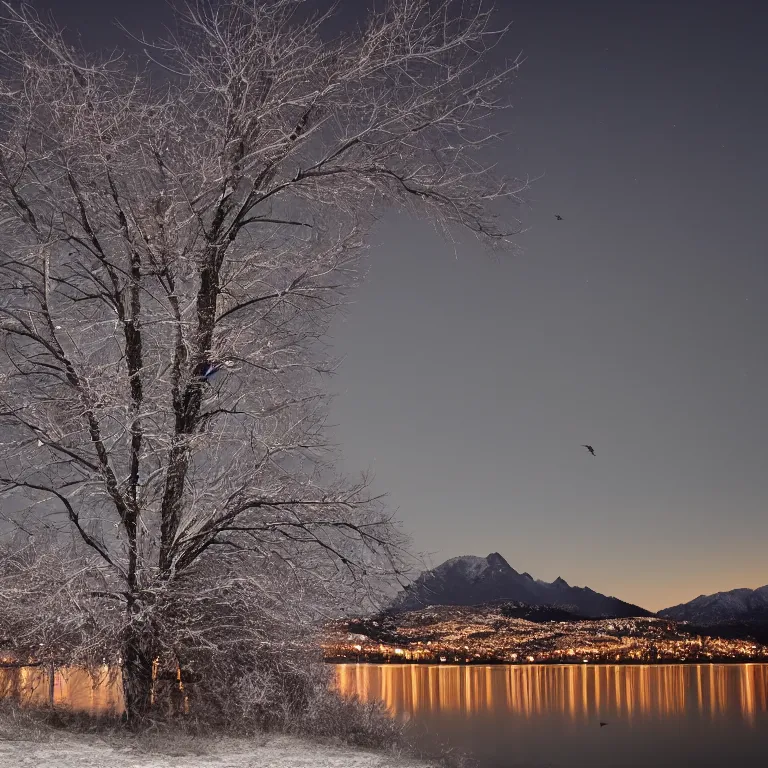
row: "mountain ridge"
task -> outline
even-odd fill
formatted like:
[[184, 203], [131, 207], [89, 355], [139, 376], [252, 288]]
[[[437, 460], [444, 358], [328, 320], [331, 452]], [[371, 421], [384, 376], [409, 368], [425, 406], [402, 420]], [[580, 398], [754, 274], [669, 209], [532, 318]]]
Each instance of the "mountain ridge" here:
[[528, 573], [519, 573], [496, 551], [485, 557], [468, 555], [452, 558], [423, 573], [394, 599], [387, 612], [398, 613], [421, 609], [428, 605], [475, 605], [503, 600], [527, 604], [550, 606], [589, 618], [653, 617], [652, 612], [614, 597], [601, 594], [587, 587], [573, 587], [560, 576], [550, 583], [535, 579]]
[[768, 585], [754, 589], [741, 588], [699, 596], [690, 601], [666, 608], [658, 612], [658, 616], [703, 625], [713, 625], [742, 622], [768, 623]]

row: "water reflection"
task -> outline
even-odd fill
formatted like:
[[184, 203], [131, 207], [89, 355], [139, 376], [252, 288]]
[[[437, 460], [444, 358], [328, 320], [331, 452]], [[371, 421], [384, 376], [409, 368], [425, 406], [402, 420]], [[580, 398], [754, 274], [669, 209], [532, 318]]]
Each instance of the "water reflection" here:
[[[754, 724], [756, 716], [768, 713], [768, 665], [614, 666], [486, 666], [378, 665], [363, 664], [336, 666], [336, 683], [343, 695], [357, 695], [366, 700], [381, 700], [393, 713], [404, 716], [479, 715], [534, 717], [555, 716], [575, 723], [610, 717], [627, 721], [690, 716], [713, 719], [737, 716], [746, 723]], [[123, 712], [121, 674], [106, 667], [97, 670], [57, 669], [51, 691], [49, 673], [44, 667], [0, 668], [0, 699], [9, 697], [26, 706], [48, 707], [52, 693], [54, 706], [96, 714], [119, 714]]]
[[394, 713], [407, 716], [443, 713], [465, 714], [506, 713], [527, 717], [557, 715], [573, 721], [584, 721], [609, 716], [627, 719], [699, 715], [714, 718], [739, 713], [744, 720], [753, 723], [756, 714], [768, 712], [768, 665], [614, 666], [471, 666], [369, 665], [338, 665], [336, 678], [339, 690], [346, 695], [357, 695], [366, 700], [381, 700]]
[[42, 707], [53, 705], [62, 708], [99, 715], [121, 714], [123, 710], [122, 693], [122, 683], [119, 670], [110, 670], [107, 666], [91, 671], [71, 668], [57, 669], [54, 676], [54, 685], [51, 691], [49, 671], [43, 667], [0, 668], [0, 699], [11, 698], [23, 706]]

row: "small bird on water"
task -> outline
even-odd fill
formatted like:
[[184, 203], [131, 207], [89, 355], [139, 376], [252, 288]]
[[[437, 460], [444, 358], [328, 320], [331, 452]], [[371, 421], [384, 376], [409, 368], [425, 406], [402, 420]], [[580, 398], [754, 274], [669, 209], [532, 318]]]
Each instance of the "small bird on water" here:
[[555, 214], [555, 218], [559, 221], [562, 221], [563, 219], [563, 217], [561, 215], [557, 214]]
[[583, 444], [581, 446], [587, 448], [590, 453], [594, 456], [596, 456], [594, 449], [591, 445]]

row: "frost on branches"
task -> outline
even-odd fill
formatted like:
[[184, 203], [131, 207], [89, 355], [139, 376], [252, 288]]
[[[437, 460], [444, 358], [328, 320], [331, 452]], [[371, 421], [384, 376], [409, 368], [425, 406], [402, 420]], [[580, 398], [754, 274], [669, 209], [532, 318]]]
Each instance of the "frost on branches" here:
[[105, 658], [121, 665], [129, 717], [142, 717], [158, 699], [158, 681], [181, 670], [182, 680], [241, 682], [264, 658], [297, 674], [313, 621], [346, 604], [375, 601], [378, 588], [403, 574], [407, 559], [403, 534], [382, 501], [336, 471], [326, 432], [326, 377], [335, 367], [323, 341], [327, 326], [356, 282], [367, 234], [377, 215], [392, 206], [429, 218], [444, 228], [466, 228], [488, 243], [504, 243], [517, 227], [511, 212], [525, 183], [496, 178], [478, 158], [495, 136], [488, 126], [516, 63], [491, 72], [485, 59], [502, 35], [482, 8], [467, 14], [467, 3], [392, 2], [356, 32], [329, 39], [326, 15], [310, 16], [303, 0], [228, 0], [212, 9], [202, 2], [178, 6], [176, 35], [164, 41], [141, 41], [148, 58], [142, 63], [120, 55], [101, 60], [69, 47], [61, 33], [15, 5], [3, 5], [0, 74], [0, 476], [7, 541], [1, 567], [0, 636], [21, 655], [82, 664]]

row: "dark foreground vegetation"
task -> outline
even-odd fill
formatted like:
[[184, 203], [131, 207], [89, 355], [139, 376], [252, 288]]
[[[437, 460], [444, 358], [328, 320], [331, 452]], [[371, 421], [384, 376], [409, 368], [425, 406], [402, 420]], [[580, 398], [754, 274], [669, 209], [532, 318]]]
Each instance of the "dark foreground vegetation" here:
[[[426, 759], [431, 765], [458, 768], [472, 765], [472, 761], [461, 752], [431, 740], [426, 744], [408, 722], [397, 719], [379, 702], [367, 702], [355, 697], [341, 696], [336, 688], [333, 669], [321, 661], [316, 652], [311, 649], [289, 661], [263, 658], [256, 674], [244, 678], [227, 693], [219, 686], [194, 685], [180, 686], [178, 680], [155, 680], [158, 703], [141, 721], [128, 721], [125, 713], [114, 710], [101, 713], [78, 711], [47, 699], [48, 681], [44, 672], [41, 676], [40, 691], [32, 706], [20, 696], [23, 685], [19, 667], [6, 667], [5, 672], [17, 672], [17, 678], [7, 674], [0, 695], [0, 739], [36, 741], [74, 735], [92, 736], [141, 751], [183, 755], [195, 750], [205, 750], [218, 740], [229, 739], [257, 743], [264, 738], [290, 737], [309, 741], [306, 749], [311, 753], [313, 743], [376, 751], [401, 757], [404, 762]], [[94, 680], [106, 681], [103, 670], [94, 672]]]
[[423, 761], [436, 768], [471, 768], [475, 763], [462, 751], [431, 742], [427, 748], [405, 723], [396, 720], [378, 703], [365, 703], [355, 698], [344, 698], [320, 684], [305, 713], [291, 718], [226, 722], [218, 722], [191, 712], [183, 717], [165, 717], [145, 718], [139, 727], [125, 728], [125, 716], [91, 714], [63, 709], [23, 707], [11, 699], [0, 700], [0, 740], [7, 742], [50, 742], [74, 736], [95, 737], [102, 743], [141, 754], [181, 757], [222, 753], [219, 744], [226, 740], [242, 742], [246, 747], [263, 745], [268, 740], [287, 736], [303, 740], [306, 744], [303, 754], [298, 755], [297, 762], [303, 764], [315, 757], [315, 745], [329, 745], [372, 750], [401, 758], [404, 764]]

